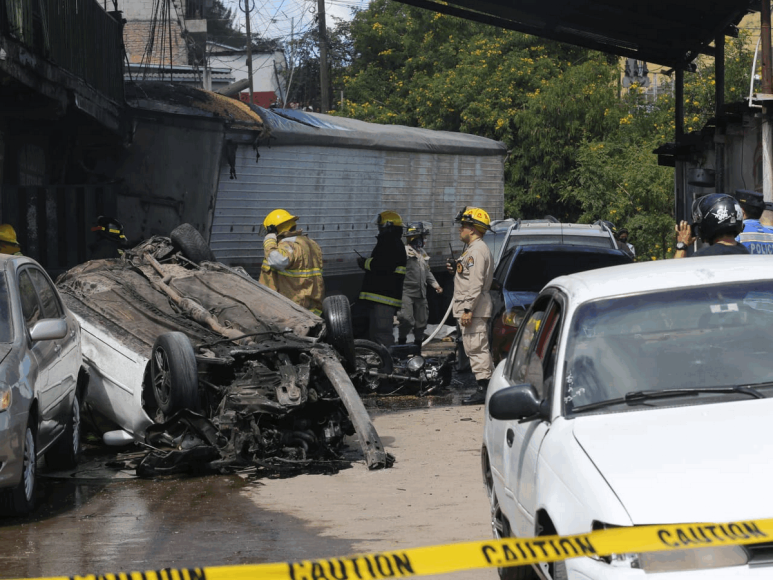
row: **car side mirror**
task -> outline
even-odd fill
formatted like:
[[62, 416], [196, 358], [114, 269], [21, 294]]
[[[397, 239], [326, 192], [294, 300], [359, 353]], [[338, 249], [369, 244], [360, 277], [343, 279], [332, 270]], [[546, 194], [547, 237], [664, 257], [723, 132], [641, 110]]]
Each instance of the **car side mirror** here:
[[30, 337], [33, 342], [47, 340], [63, 339], [67, 334], [67, 325], [65, 319], [42, 319], [35, 324], [30, 331]]
[[541, 404], [537, 397], [534, 389], [531, 384], [519, 384], [521, 385], [510, 386], [498, 391], [491, 396], [488, 402], [488, 411], [492, 418], [498, 420], [514, 420], [535, 419], [540, 417]]

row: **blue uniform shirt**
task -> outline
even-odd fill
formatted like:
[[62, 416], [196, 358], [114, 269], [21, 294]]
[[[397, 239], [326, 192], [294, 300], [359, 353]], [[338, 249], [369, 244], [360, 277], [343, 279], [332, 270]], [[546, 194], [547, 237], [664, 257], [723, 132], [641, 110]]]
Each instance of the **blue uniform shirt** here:
[[743, 231], [735, 240], [742, 244], [748, 249], [751, 254], [773, 254], [773, 228], [761, 225], [758, 220], [748, 219], [743, 221], [744, 227]]

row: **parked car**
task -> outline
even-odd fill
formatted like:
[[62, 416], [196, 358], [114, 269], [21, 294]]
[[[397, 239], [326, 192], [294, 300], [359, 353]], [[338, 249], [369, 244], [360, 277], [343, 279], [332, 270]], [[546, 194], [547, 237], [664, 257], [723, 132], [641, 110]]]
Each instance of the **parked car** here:
[[491, 292], [493, 307], [490, 342], [495, 363], [507, 356], [514, 337], [528, 308], [541, 289], [553, 278], [582, 271], [630, 263], [632, 258], [619, 249], [611, 232], [599, 225], [579, 224], [566, 224], [545, 220], [517, 221], [509, 227], [496, 264]]
[[[498, 365], [488, 387], [482, 455], [483, 474], [491, 505], [493, 530], [496, 537], [579, 534], [611, 527], [748, 520], [773, 516], [770, 482], [773, 477], [773, 385], [770, 364], [773, 353], [773, 278], [769, 256], [732, 256], [651, 262], [580, 273], [555, 279], [537, 296], [525, 317], [509, 357]], [[668, 572], [668, 578], [770, 578], [773, 544], [767, 543], [734, 547], [724, 546], [664, 553], [623, 553], [603, 558], [574, 558], [537, 568], [542, 578], [646, 578], [649, 573]], [[501, 568], [503, 579], [531, 578], [532, 568]]]
[[0, 329], [0, 487], [0, 508], [4, 513], [25, 514], [34, 510], [38, 463], [43, 456], [48, 468], [67, 468], [76, 466], [80, 451], [80, 396], [88, 379], [82, 368], [79, 324], [64, 305], [53, 283], [39, 264], [30, 258], [0, 255], [0, 315], [4, 319]]
[[91, 378], [84, 405], [89, 418], [110, 445], [140, 442], [157, 450], [144, 457], [137, 470], [142, 475], [186, 470], [252, 466], [282, 470], [315, 462], [338, 461], [345, 436], [357, 433], [368, 467], [387, 467], [391, 462], [345, 368], [359, 377], [347, 301], [343, 295], [325, 298], [322, 318], [249, 277], [246, 272], [212, 261], [208, 246], [192, 227], [185, 223], [166, 237], [156, 236], [125, 252], [120, 259], [97, 260], [75, 267], [58, 278], [59, 289], [83, 328], [83, 353]]

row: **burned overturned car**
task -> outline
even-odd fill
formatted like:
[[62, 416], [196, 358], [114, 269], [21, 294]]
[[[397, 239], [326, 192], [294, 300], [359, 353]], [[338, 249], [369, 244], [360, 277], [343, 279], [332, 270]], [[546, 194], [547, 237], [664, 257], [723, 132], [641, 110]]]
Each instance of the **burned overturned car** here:
[[127, 251], [119, 258], [87, 262], [66, 272], [56, 281], [64, 300], [81, 324], [83, 358], [91, 376], [83, 410], [111, 445], [136, 441], [150, 450], [137, 467], [139, 475], [171, 473], [197, 468], [224, 470], [254, 466], [278, 471], [340, 461], [345, 435], [357, 434], [368, 468], [388, 467], [393, 459], [385, 450], [343, 365], [351, 365], [354, 348], [346, 318], [349, 306], [344, 297], [326, 298], [324, 317], [319, 317], [252, 279], [243, 270], [207, 260], [213, 256], [193, 227], [183, 223], [169, 238], [156, 236]]

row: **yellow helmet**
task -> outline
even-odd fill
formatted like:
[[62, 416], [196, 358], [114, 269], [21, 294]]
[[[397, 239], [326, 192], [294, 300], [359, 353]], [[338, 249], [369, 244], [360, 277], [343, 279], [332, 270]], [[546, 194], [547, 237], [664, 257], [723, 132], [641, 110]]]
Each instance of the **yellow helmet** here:
[[279, 233], [292, 229], [298, 218], [283, 209], [276, 209], [267, 215], [262, 225], [267, 229], [271, 226], [275, 226]]
[[375, 222], [380, 228], [388, 226], [403, 227], [403, 222], [401, 216], [396, 212], [387, 210], [382, 212], [377, 215]]
[[0, 224], [0, 241], [16, 245], [19, 245], [17, 239], [15, 230], [12, 225], [8, 224]]
[[486, 211], [480, 208], [472, 207], [465, 207], [457, 216], [456, 221], [460, 223], [466, 223], [471, 225], [482, 233], [490, 229], [490, 216]]

